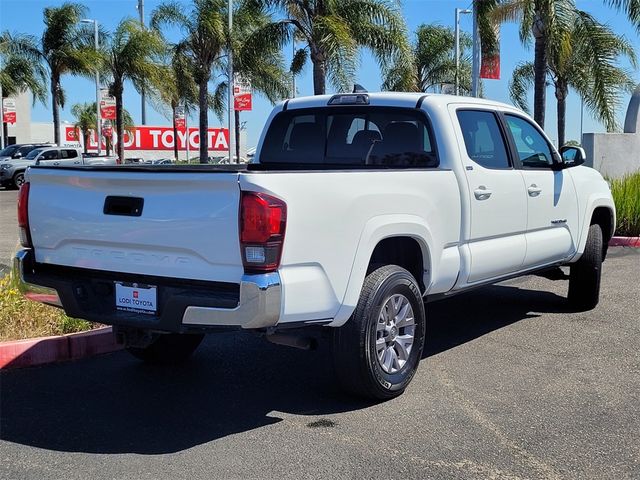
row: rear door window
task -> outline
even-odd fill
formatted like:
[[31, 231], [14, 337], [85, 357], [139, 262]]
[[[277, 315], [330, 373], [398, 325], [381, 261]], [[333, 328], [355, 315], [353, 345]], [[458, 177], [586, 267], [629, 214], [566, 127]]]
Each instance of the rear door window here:
[[473, 110], [458, 110], [457, 115], [460, 126], [462, 132], [467, 153], [470, 159], [483, 167], [491, 169], [505, 169], [511, 167], [508, 156], [504, 138], [501, 132], [495, 113], [489, 111]]
[[300, 164], [333, 167], [434, 168], [439, 165], [430, 127], [423, 113], [411, 110], [394, 108], [366, 107], [358, 108], [339, 107], [333, 108], [292, 110], [278, 114], [269, 127], [260, 156], [260, 164]]
[[61, 158], [65, 159], [70, 158], [68, 159], [75, 158], [78, 156], [78, 155], [76, 150], [70, 149], [64, 149], [62, 150], [61, 151]]
[[43, 152], [39, 159], [40, 160], [45, 160], [58, 159], [59, 157], [59, 151], [57, 150], [51, 150]]

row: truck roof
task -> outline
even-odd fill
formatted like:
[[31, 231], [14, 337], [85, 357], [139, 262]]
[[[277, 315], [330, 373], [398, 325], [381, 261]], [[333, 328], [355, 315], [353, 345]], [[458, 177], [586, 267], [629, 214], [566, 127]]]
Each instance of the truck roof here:
[[[362, 92], [369, 97], [369, 105], [380, 106], [390, 106], [415, 108], [418, 102], [422, 99], [422, 105], [443, 106], [452, 103], [457, 103], [461, 102], [494, 107], [509, 108], [514, 109], [512, 105], [476, 97], [435, 94], [429, 94], [418, 92]], [[286, 103], [286, 110], [327, 106], [332, 97], [339, 95], [356, 95], [359, 93], [342, 93], [333, 95], [321, 95], [291, 98], [282, 103], [283, 107]]]

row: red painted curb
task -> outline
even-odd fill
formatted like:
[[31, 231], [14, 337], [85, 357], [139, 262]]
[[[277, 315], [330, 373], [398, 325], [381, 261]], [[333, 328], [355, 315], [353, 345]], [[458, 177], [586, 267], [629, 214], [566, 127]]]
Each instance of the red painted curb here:
[[119, 350], [123, 346], [116, 343], [111, 327], [105, 327], [95, 330], [65, 335], [5, 342], [0, 343], [0, 369], [6, 369], [26, 367], [74, 359], [78, 359]]
[[629, 247], [640, 248], [640, 237], [629, 237], [613, 236], [609, 242], [609, 246], [614, 246], [612, 247], [620, 246]]

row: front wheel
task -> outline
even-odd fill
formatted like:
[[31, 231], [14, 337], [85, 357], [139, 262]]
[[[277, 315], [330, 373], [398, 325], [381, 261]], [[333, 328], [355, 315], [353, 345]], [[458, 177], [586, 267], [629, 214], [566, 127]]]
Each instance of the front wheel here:
[[15, 188], [19, 189], [25, 182], [24, 172], [19, 172], [14, 175], [13, 180], [13, 184]]
[[601, 270], [603, 258], [603, 235], [600, 225], [594, 224], [589, 227], [587, 240], [584, 252], [580, 259], [570, 267], [570, 278], [569, 283], [568, 298], [570, 305], [578, 310], [584, 311], [593, 309], [598, 304], [599, 300], [601, 277]]
[[147, 363], [156, 364], [177, 364], [183, 362], [189, 358], [199, 345], [204, 338], [204, 334], [162, 334], [149, 345], [145, 347], [126, 347], [127, 351], [137, 358]]
[[355, 312], [345, 325], [335, 329], [333, 341], [334, 366], [339, 380], [344, 389], [357, 395], [380, 400], [390, 399], [402, 394], [415, 374], [422, 355], [425, 332], [425, 315], [424, 304], [416, 280], [407, 270], [395, 265], [386, 265], [375, 270], [366, 277]]

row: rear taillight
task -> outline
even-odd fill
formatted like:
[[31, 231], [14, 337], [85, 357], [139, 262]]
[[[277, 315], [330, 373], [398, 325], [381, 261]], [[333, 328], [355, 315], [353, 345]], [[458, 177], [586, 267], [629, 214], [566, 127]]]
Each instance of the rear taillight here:
[[28, 209], [28, 201], [30, 186], [29, 182], [22, 184], [19, 192], [17, 206], [17, 212], [19, 231], [20, 242], [22, 246], [31, 248], [32, 244], [29, 226]]
[[279, 267], [284, 239], [286, 223], [286, 204], [280, 199], [263, 193], [251, 192], [242, 192], [241, 197], [240, 222], [240, 241], [243, 264], [246, 272], [268, 272], [275, 271]]

